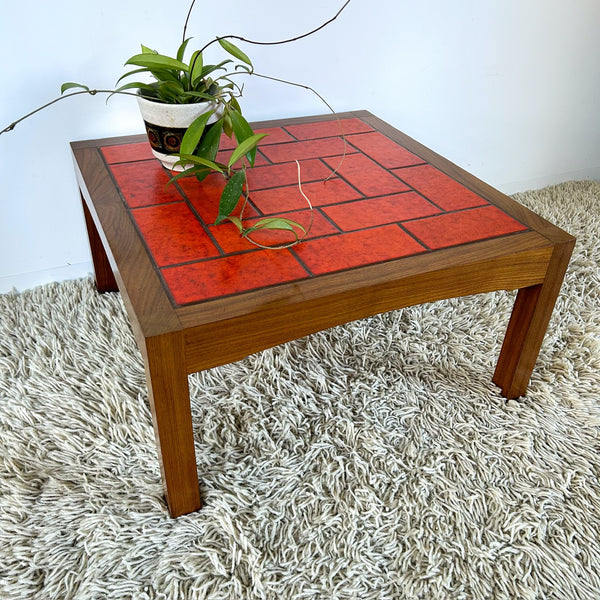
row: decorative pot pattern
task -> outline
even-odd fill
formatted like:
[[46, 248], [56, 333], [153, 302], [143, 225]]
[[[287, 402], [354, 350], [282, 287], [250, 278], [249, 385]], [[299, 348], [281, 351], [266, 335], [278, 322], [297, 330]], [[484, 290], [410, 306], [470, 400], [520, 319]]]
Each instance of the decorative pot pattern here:
[[174, 154], [179, 152], [181, 141], [186, 130], [193, 121], [202, 114], [212, 110], [216, 110], [215, 114], [209, 119], [208, 124], [215, 122], [221, 115], [221, 106], [216, 102], [204, 102], [189, 104], [168, 104], [151, 100], [138, 95], [138, 102], [148, 137], [154, 156], [166, 167], [175, 171], [183, 171], [183, 166], [174, 167], [174, 163], [179, 159]]

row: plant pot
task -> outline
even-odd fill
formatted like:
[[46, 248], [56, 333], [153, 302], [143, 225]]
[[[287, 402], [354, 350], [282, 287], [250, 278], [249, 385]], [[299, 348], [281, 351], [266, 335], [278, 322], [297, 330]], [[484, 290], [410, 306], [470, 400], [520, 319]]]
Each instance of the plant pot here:
[[215, 122], [222, 114], [222, 109], [220, 104], [216, 102], [203, 102], [188, 104], [171, 104], [150, 100], [138, 95], [138, 102], [153, 154], [166, 167], [174, 171], [183, 171], [183, 166], [173, 166], [178, 159], [174, 154], [179, 152], [182, 138], [191, 123], [202, 114], [212, 110], [216, 110], [215, 114], [209, 119], [208, 124]]

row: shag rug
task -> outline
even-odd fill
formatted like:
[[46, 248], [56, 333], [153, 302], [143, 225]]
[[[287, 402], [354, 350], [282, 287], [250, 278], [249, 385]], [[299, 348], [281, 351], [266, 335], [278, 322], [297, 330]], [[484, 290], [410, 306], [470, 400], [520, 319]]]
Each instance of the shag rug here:
[[385, 314], [326, 331], [190, 377], [196, 446], [204, 507], [197, 513], [170, 520], [163, 499], [142, 363], [119, 294], [97, 295], [91, 279], [55, 284], [0, 297], [0, 598], [5, 599], [369, 599], [600, 599], [600, 182], [572, 182], [517, 195], [517, 199], [575, 235], [579, 241], [526, 397], [506, 402], [490, 381], [515, 295], [507, 292], [451, 300]]

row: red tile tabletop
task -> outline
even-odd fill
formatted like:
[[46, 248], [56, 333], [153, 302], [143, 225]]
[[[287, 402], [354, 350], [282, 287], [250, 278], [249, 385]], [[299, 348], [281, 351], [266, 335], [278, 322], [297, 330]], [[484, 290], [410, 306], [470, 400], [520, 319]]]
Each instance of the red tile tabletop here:
[[[214, 226], [220, 193], [226, 183], [220, 174], [211, 175], [201, 184], [191, 177], [167, 186], [171, 174], [151, 156], [148, 143], [138, 143], [102, 146], [102, 153], [125, 205], [154, 262], [175, 306], [182, 306], [248, 291], [461, 245], [525, 231], [526, 226], [357, 117], [271, 127], [260, 131], [268, 134], [261, 143], [255, 167], [248, 170], [249, 198], [243, 215], [250, 223], [263, 216], [285, 215], [306, 227], [311, 221], [305, 194], [313, 208], [313, 228], [302, 243], [289, 249], [265, 250], [244, 239], [230, 222]], [[262, 231], [255, 240], [263, 245], [278, 245], [293, 240], [290, 233]], [[223, 148], [232, 148], [225, 138]]]
[[[71, 143], [98, 291], [120, 291], [145, 364], [148, 393], [167, 505], [173, 518], [199, 509], [201, 502], [188, 380], [188, 374], [236, 361], [256, 352], [350, 321], [417, 304], [500, 290], [518, 290], [492, 380], [507, 399], [525, 394], [576, 239], [368, 112], [354, 111], [337, 116], [302, 117], [259, 123], [254, 131], [268, 133], [259, 145], [255, 166], [247, 171], [247, 193], [241, 197], [235, 210], [249, 226], [268, 216], [290, 218], [309, 231], [299, 244], [280, 248], [295, 240], [290, 232], [264, 229], [251, 232], [252, 243], [230, 222], [215, 224], [220, 196], [226, 182], [221, 174], [212, 174], [200, 183], [194, 178], [170, 181], [172, 174], [153, 157], [143, 135]], [[221, 158], [230, 155], [233, 143], [224, 137]]]

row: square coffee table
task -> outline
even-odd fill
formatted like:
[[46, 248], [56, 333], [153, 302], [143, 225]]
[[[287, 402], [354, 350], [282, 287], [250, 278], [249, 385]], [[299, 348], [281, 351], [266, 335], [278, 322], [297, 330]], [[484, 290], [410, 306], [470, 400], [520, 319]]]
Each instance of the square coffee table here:
[[340, 114], [257, 123], [254, 128], [269, 134], [260, 145], [255, 167], [248, 172], [250, 198], [248, 218], [281, 214], [307, 225], [310, 215], [298, 185], [296, 159], [301, 165], [302, 188], [314, 207], [314, 222], [308, 237], [298, 246], [281, 250], [260, 249], [243, 239], [231, 222], [214, 226], [223, 178], [214, 174], [201, 183], [188, 178], [166, 187], [170, 175], [151, 154], [145, 135], [72, 143], [98, 290], [121, 292], [145, 364], [151, 408], [167, 504], [172, 517], [198, 510], [200, 501], [187, 374], [242, 359], [247, 355], [330, 327], [386, 311], [447, 298], [501, 290], [519, 289], [493, 379], [507, 399], [524, 395], [575, 243], [573, 237], [364, 110]]

